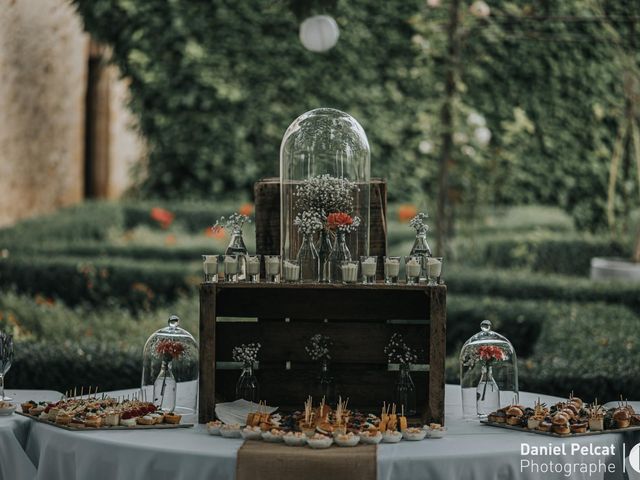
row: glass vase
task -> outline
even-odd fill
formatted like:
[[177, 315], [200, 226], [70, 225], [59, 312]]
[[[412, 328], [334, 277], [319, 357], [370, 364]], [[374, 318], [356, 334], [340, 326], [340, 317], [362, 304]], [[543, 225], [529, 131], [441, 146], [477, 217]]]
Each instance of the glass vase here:
[[299, 262], [300, 270], [300, 281], [304, 283], [312, 283], [318, 281], [319, 267], [319, 255], [313, 243], [312, 235], [305, 235], [299, 251], [298, 250], [297, 261]]
[[161, 369], [154, 383], [153, 390], [153, 401], [162, 411], [173, 412], [176, 406], [176, 401], [177, 383], [172, 371], [172, 365], [170, 361], [168, 362], [163, 360], [162, 363]]
[[411, 416], [416, 415], [416, 392], [414, 383], [410, 374], [410, 364], [400, 364], [398, 379], [395, 388], [394, 402], [396, 403], [398, 413], [404, 412], [405, 416]]
[[241, 374], [236, 384], [236, 399], [244, 399], [258, 404], [259, 398], [259, 386], [257, 378], [254, 373], [253, 368], [253, 364], [250, 362], [245, 362], [243, 365]]
[[422, 228], [416, 232], [416, 237], [409, 256], [415, 256], [420, 258], [421, 264], [421, 269], [419, 281], [426, 281], [428, 276], [428, 258], [432, 256], [432, 253], [426, 238], [427, 230], [426, 228]]
[[238, 260], [237, 279], [239, 281], [243, 281], [247, 280], [247, 262], [246, 258], [248, 251], [244, 242], [242, 230], [239, 226], [235, 226], [232, 232], [230, 242], [225, 252], [225, 255], [236, 255]]
[[492, 367], [490, 366], [487, 367], [483, 366], [481, 378], [476, 390], [476, 399], [477, 413], [479, 417], [485, 417], [497, 410], [500, 406], [500, 393], [499, 388], [493, 376]]
[[322, 360], [320, 363], [320, 371], [316, 379], [315, 395], [320, 399], [324, 398], [326, 403], [330, 404], [335, 402], [335, 388], [333, 378], [330, 373], [328, 360]]
[[327, 231], [323, 229], [320, 235], [319, 244], [317, 249], [319, 261], [318, 283], [329, 283], [331, 280], [331, 268], [330, 257], [332, 250], [332, 245], [331, 240]]
[[341, 278], [341, 271], [342, 261], [351, 261], [351, 254], [346, 242], [346, 233], [338, 231], [336, 235], [336, 239], [329, 257], [330, 281], [332, 283], [340, 282]]

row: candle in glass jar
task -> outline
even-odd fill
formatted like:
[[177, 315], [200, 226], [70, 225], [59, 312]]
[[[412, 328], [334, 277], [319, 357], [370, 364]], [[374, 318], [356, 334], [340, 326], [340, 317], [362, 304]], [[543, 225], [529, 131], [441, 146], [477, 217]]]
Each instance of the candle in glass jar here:
[[341, 265], [342, 274], [342, 278], [343, 282], [348, 283], [355, 283], [357, 280], [357, 274], [358, 268], [357, 263], [353, 262], [346, 262]]
[[214, 275], [218, 273], [218, 255], [203, 255], [204, 259], [203, 266], [205, 274], [210, 275]]
[[406, 266], [406, 272], [408, 277], [413, 277], [411, 278], [417, 277], [420, 275], [421, 269], [421, 265], [418, 259], [414, 258], [412, 258], [407, 261]]
[[260, 258], [256, 256], [249, 256], [247, 259], [247, 274], [250, 275], [258, 275], [260, 271]]
[[363, 275], [368, 277], [375, 276], [376, 274], [376, 259], [371, 257], [361, 262], [362, 269], [362, 273]]
[[265, 257], [265, 271], [267, 275], [273, 275], [271, 276], [279, 275], [280, 271], [280, 259], [277, 257]]
[[387, 258], [384, 265], [385, 271], [385, 276], [390, 277], [398, 277], [400, 268], [400, 263], [398, 259]]
[[292, 261], [285, 260], [283, 270], [284, 268], [284, 274], [285, 280], [290, 281], [295, 281], [299, 280], [300, 272], [300, 266]]
[[237, 257], [229, 255], [226, 255], [224, 260], [224, 264], [225, 272], [227, 275], [234, 275], [237, 273], [238, 267], [238, 262]]
[[438, 278], [441, 274], [442, 265], [442, 261], [432, 257], [431, 256], [428, 260], [429, 277], [433, 277]]

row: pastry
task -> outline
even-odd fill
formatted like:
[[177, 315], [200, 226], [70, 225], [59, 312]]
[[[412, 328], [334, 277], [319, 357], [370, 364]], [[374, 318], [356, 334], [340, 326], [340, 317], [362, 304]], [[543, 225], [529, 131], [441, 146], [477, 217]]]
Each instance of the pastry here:
[[614, 411], [613, 415], [613, 419], [615, 422], [618, 428], [624, 428], [629, 427], [630, 423], [631, 417], [627, 409], [623, 408], [619, 408]]
[[144, 415], [146, 416], [138, 417], [137, 420], [137, 424], [140, 425], [152, 425], [155, 423], [155, 419], [149, 415]]
[[179, 424], [181, 420], [182, 416], [174, 412], [164, 413], [164, 421], [169, 424]]
[[85, 420], [85, 426], [91, 428], [99, 428], [102, 424], [102, 418], [98, 415], [94, 413], [91, 413], [86, 415]]
[[516, 406], [512, 406], [507, 410], [506, 415], [507, 415], [506, 420], [507, 424], [512, 425], [518, 425], [521, 423], [521, 419], [524, 413], [522, 409]]
[[548, 432], [551, 430], [552, 424], [552, 423], [546, 420], [544, 420], [540, 422], [537, 428], [540, 431], [544, 432]]
[[584, 422], [585, 423], [581, 422], [582, 423], [575, 423], [570, 425], [570, 429], [571, 433], [584, 433], [587, 431], [588, 423]]

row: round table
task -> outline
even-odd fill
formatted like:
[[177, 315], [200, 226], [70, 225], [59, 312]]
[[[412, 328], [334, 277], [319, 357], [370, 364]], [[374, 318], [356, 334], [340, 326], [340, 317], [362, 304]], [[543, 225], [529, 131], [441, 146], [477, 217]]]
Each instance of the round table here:
[[[204, 426], [166, 431], [98, 431], [74, 432], [39, 423], [15, 414], [8, 417], [0, 417], [0, 480], [69, 480], [123, 480], [142, 479], [165, 480], [234, 479], [237, 452], [243, 441], [209, 436]], [[614, 445], [616, 455], [597, 457], [582, 454], [546, 456], [536, 459], [542, 462], [554, 462], [561, 465], [602, 460], [615, 465], [614, 473], [576, 474], [570, 478], [599, 479], [639, 479], [639, 475], [626, 465], [627, 474], [623, 473], [622, 447], [625, 443], [627, 456], [631, 447], [640, 442], [640, 432], [617, 433], [562, 439], [490, 427], [461, 420], [460, 387], [448, 385], [445, 392], [447, 436], [442, 439], [379, 445], [377, 457], [377, 476], [379, 480], [420, 479], [424, 478], [447, 479], [567, 478], [563, 473], [543, 475], [535, 471], [521, 470], [521, 461], [536, 458], [521, 455], [521, 444], [540, 446], [575, 443], [581, 446]], [[56, 399], [61, 395], [56, 392], [34, 391], [10, 391], [16, 401]], [[559, 398], [527, 393], [521, 393], [521, 404], [530, 405], [539, 397], [548, 404], [558, 402]]]

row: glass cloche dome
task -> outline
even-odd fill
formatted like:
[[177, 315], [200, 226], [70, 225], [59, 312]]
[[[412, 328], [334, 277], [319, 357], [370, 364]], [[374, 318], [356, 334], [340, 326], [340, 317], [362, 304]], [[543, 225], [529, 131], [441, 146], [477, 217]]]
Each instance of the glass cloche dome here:
[[503, 406], [518, 402], [518, 370], [516, 353], [509, 340], [491, 329], [491, 323], [488, 319], [481, 322], [481, 331], [469, 338], [462, 347], [460, 354], [460, 379], [462, 394], [463, 418], [483, 418], [492, 412]]
[[197, 403], [199, 371], [199, 350], [198, 343], [191, 334], [179, 326], [180, 318], [172, 314], [168, 321], [168, 326], [158, 330], [149, 337], [144, 346], [143, 356], [142, 382], [141, 387], [143, 396], [147, 401], [151, 401], [165, 411], [175, 411], [182, 415], [195, 414]]
[[281, 251], [285, 273], [289, 263], [299, 266], [302, 282], [334, 282], [340, 280], [340, 267], [343, 260], [356, 260], [362, 255], [368, 255], [369, 246], [370, 149], [366, 134], [360, 124], [348, 114], [331, 108], [319, 108], [303, 114], [290, 125], [283, 137], [280, 153], [281, 209]]

